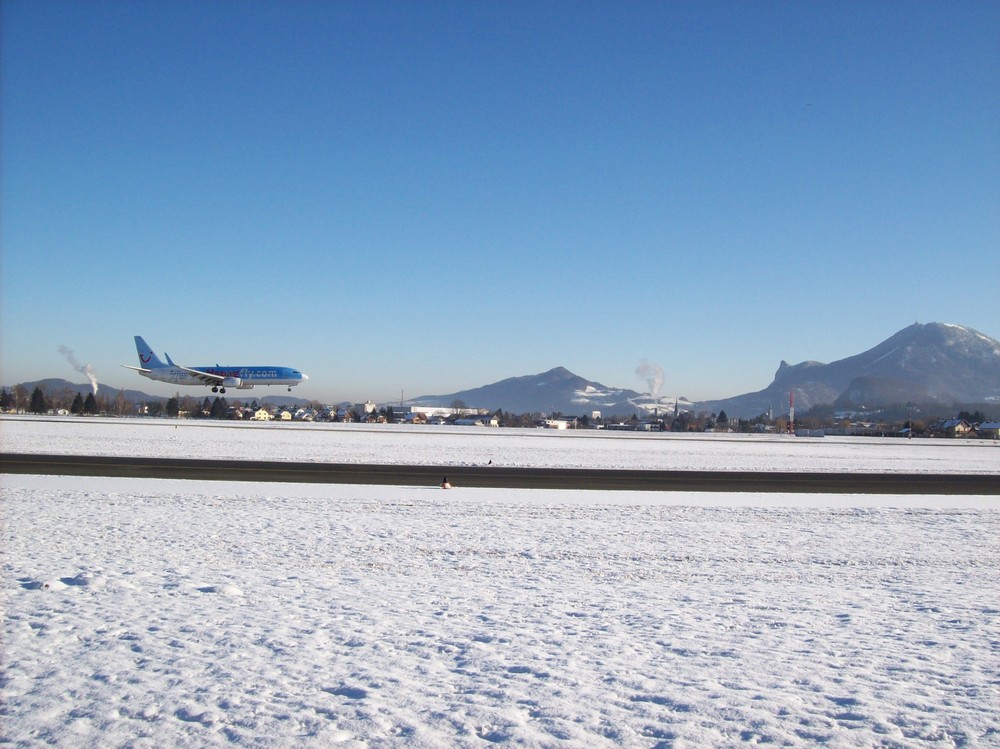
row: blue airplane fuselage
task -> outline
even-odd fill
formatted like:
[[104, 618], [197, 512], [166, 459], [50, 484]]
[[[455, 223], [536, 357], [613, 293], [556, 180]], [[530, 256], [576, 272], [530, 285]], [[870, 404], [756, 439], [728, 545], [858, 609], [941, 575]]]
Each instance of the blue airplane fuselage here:
[[281, 385], [291, 387], [305, 381], [309, 377], [300, 371], [291, 367], [275, 366], [208, 366], [188, 367], [176, 365], [166, 354], [167, 363], [163, 363], [140, 336], [135, 336], [135, 340], [140, 366], [122, 365], [150, 379], [179, 385], [208, 386], [214, 391], [225, 392], [225, 388], [249, 389], [257, 385]]

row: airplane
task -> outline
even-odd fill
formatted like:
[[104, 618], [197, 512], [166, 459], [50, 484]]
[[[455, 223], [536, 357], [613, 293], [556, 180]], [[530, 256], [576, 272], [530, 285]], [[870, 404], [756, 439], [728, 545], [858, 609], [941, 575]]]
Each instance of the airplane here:
[[257, 385], [286, 385], [290, 393], [291, 387], [308, 379], [308, 376], [297, 370], [288, 367], [270, 366], [224, 366], [186, 367], [175, 364], [166, 353], [167, 364], [161, 361], [141, 336], [134, 336], [140, 366], [121, 365], [136, 371], [141, 375], [150, 379], [179, 385], [210, 386], [212, 392], [225, 393], [227, 387], [239, 389], [250, 389]]

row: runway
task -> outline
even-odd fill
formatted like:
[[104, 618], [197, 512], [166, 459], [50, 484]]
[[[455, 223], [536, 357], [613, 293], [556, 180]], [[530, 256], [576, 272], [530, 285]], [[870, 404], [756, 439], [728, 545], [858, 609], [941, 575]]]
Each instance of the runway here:
[[1, 453], [0, 473], [234, 481], [323, 483], [416, 486], [440, 485], [446, 477], [451, 487], [534, 489], [717, 492], [876, 494], [1000, 495], [1000, 476], [992, 474], [834, 473], [577, 469], [458, 465], [444, 466], [152, 458]]

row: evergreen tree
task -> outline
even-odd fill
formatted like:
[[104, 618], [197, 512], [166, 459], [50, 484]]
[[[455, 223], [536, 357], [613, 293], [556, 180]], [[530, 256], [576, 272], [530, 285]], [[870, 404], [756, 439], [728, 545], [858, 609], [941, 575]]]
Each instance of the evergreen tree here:
[[691, 415], [687, 412], [681, 412], [673, 421], [671, 425], [671, 431], [678, 432], [685, 432], [689, 430], [691, 426]]
[[72, 402], [70, 410], [72, 414], [78, 415], [82, 413], [84, 409], [84, 401], [82, 396], [78, 391], [75, 397]]
[[99, 413], [98, 405], [95, 397], [93, 393], [89, 393], [84, 403], [84, 410], [87, 414], [96, 415]]
[[4, 387], [0, 392], [0, 411], [7, 411], [10, 409], [13, 402], [13, 398]]
[[212, 403], [208, 397], [205, 397], [200, 406], [196, 406], [191, 414], [194, 418], [203, 418], [210, 413]]
[[210, 413], [210, 417], [214, 419], [221, 419], [225, 418], [227, 411], [227, 407], [225, 399], [217, 396], [211, 406]]
[[176, 397], [172, 397], [167, 400], [166, 407], [166, 413], [168, 417], [176, 418], [179, 413], [179, 399]]
[[29, 411], [36, 414], [40, 414], [45, 413], [47, 409], [44, 395], [40, 388], [37, 385], [31, 396]]

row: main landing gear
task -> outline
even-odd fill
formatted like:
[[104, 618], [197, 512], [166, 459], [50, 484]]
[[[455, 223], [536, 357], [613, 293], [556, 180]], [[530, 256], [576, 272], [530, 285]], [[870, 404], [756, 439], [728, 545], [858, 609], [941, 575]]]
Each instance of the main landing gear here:
[[225, 387], [212, 386], [211, 391], [214, 393], [218, 392], [224, 394], [226, 391]]

